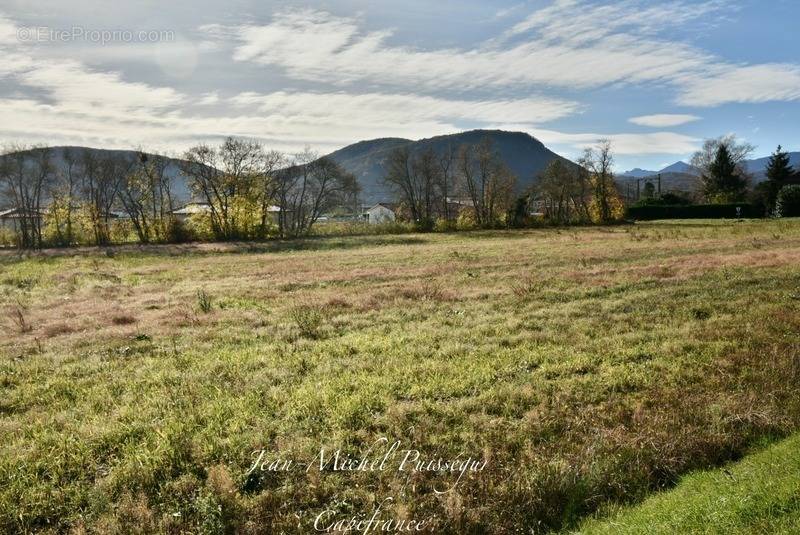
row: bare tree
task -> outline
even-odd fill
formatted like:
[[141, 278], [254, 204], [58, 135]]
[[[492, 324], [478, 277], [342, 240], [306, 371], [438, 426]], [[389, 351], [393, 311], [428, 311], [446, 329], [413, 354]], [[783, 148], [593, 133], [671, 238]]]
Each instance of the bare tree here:
[[85, 201], [95, 244], [102, 245], [110, 243], [110, 221], [112, 217], [112, 212], [125, 178], [134, 164], [133, 161], [114, 155], [102, 156], [90, 149], [85, 149], [81, 156], [83, 197]]
[[218, 149], [204, 145], [199, 145], [186, 152], [181, 172], [187, 177], [194, 192], [203, 198], [210, 207], [211, 227], [215, 236], [220, 239], [231, 239], [240, 237], [247, 222], [242, 220], [248, 218], [248, 207], [241, 206], [252, 200], [254, 190], [259, 182], [264, 163], [264, 154], [262, 146], [256, 141], [227, 138]]
[[435, 218], [437, 209], [440, 185], [442, 181], [441, 176], [441, 163], [436, 153], [433, 148], [427, 148], [416, 157], [413, 163], [415, 173], [419, 180], [420, 188], [420, 204], [419, 209], [421, 226], [425, 228], [432, 228]]
[[420, 227], [425, 228], [432, 227], [436, 215], [439, 202], [442, 179], [442, 161], [431, 146], [417, 155], [408, 145], [395, 149], [390, 155], [388, 161], [388, 170], [383, 182], [391, 187], [397, 196], [407, 208], [414, 223]]
[[75, 239], [73, 227], [73, 216], [76, 206], [80, 199], [79, 191], [80, 181], [80, 161], [78, 153], [73, 148], [62, 148], [61, 155], [62, 165], [55, 169], [54, 179], [49, 191], [50, 205], [48, 210], [49, 226], [54, 232], [52, 239], [56, 245], [71, 245]]
[[417, 172], [418, 168], [414, 164], [413, 153], [408, 145], [399, 147], [390, 153], [387, 162], [387, 172], [383, 182], [392, 189], [395, 194], [409, 211], [413, 223], [419, 223], [423, 216], [422, 199], [424, 195], [422, 181]]
[[119, 195], [121, 202], [133, 225], [140, 242], [163, 241], [167, 239], [172, 222], [171, 212], [174, 207], [171, 189], [171, 180], [167, 173], [169, 161], [165, 156], [152, 155], [139, 151], [136, 156], [134, 164], [123, 180]]
[[472, 202], [476, 223], [483, 228], [495, 225], [498, 221], [501, 214], [510, 207], [516, 181], [516, 177], [506, 165], [495, 149], [491, 140], [487, 138], [474, 145], [465, 145], [460, 148], [458, 156], [458, 169], [462, 187]]
[[555, 159], [548, 166], [539, 178], [534, 191], [543, 203], [546, 217], [556, 223], [566, 223], [589, 220], [589, 210], [591, 185], [587, 171], [579, 166], [574, 166], [561, 159]]
[[613, 157], [611, 144], [610, 140], [600, 140], [596, 148], [586, 148], [583, 156], [578, 163], [588, 172], [589, 182], [591, 186], [591, 211], [593, 215], [592, 219], [600, 223], [607, 223], [620, 218], [622, 206], [614, 179], [613, 170]]
[[40, 248], [43, 243], [42, 233], [43, 211], [42, 203], [55, 178], [55, 171], [52, 161], [52, 150], [46, 147], [36, 147], [10, 146], [0, 160], [0, 187], [16, 211], [18, 242], [21, 248]]
[[450, 213], [450, 197], [454, 188], [455, 178], [454, 173], [456, 161], [457, 153], [456, 149], [449, 143], [442, 151], [439, 156], [439, 168], [440, 172], [439, 177], [440, 196], [442, 203], [442, 215], [445, 221], [449, 221], [453, 214]]
[[325, 157], [319, 158], [317, 154], [307, 149], [303, 152], [295, 155], [294, 160], [290, 166], [276, 174], [277, 180], [275, 190], [281, 209], [279, 216], [279, 231], [281, 236], [298, 236], [307, 235], [323, 213], [337, 206], [346, 204], [351, 196], [357, 194], [358, 186], [354, 176], [346, 172], [332, 160]]
[[283, 153], [276, 151], [269, 151], [263, 155], [260, 172], [258, 174], [256, 192], [259, 201], [260, 211], [260, 232], [262, 236], [266, 235], [270, 219], [270, 209], [278, 196], [278, 180], [277, 175], [281, 169], [287, 167], [287, 161], [286, 157]]

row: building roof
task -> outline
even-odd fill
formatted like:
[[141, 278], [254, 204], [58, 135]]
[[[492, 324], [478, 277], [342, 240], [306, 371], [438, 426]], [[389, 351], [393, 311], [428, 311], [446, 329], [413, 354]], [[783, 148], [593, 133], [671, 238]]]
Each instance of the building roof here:
[[184, 205], [182, 208], [171, 211], [175, 215], [187, 215], [200, 214], [207, 213], [211, 211], [211, 206], [206, 203], [202, 203], [194, 202]]
[[379, 207], [382, 207], [391, 211], [396, 211], [398, 206], [396, 203], [386, 203], [383, 202], [375, 204], [366, 210], [368, 212], [373, 210]]
[[34, 215], [38, 217], [43, 217], [47, 214], [42, 211], [32, 211], [26, 215], [22, 213], [22, 211], [17, 208], [12, 208], [0, 212], [0, 218], [15, 218], [30, 217]]
[[[188, 215], [208, 213], [211, 211], [211, 207], [208, 203], [202, 202], [191, 202], [178, 209], [172, 211], [172, 214], [177, 215]], [[278, 206], [273, 205], [266, 208], [268, 213], [279, 213], [283, 210]]]

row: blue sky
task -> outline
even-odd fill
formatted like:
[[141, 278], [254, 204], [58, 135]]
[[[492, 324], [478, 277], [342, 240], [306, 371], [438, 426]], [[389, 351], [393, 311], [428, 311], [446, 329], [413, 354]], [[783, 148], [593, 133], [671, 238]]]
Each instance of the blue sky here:
[[[779, 143], [790, 150], [800, 150], [800, 2], [792, 0], [622, 1], [543, 0], [535, 1], [387, 1], [331, 0], [319, 2], [231, 1], [126, 2], [123, 6], [88, 0], [0, 0], [0, 141], [151, 149], [178, 154], [195, 143], [233, 135], [260, 139], [270, 148], [292, 152], [307, 146], [324, 153], [359, 140], [381, 137], [421, 138], [478, 127], [527, 131], [570, 159], [601, 138], [612, 139], [619, 171], [639, 166], [653, 170], [689, 156], [707, 138], [733, 132], [757, 146], [756, 156], [768, 155]], [[116, 32], [100, 43], [102, 32]]]

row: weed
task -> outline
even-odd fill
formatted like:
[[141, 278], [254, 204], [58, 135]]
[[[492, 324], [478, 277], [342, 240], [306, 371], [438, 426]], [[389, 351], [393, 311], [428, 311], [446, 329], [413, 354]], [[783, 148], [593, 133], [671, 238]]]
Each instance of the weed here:
[[196, 294], [197, 307], [201, 313], [207, 314], [211, 312], [213, 308], [213, 301], [209, 294], [203, 289], [198, 289]]
[[544, 286], [538, 281], [530, 276], [526, 276], [519, 281], [512, 284], [511, 287], [512, 293], [518, 298], [522, 300], [527, 300], [541, 294]]
[[18, 300], [14, 304], [10, 305], [8, 312], [8, 316], [18, 332], [21, 333], [27, 333], [32, 331], [32, 326], [27, 319], [26, 316], [28, 312], [28, 307]]

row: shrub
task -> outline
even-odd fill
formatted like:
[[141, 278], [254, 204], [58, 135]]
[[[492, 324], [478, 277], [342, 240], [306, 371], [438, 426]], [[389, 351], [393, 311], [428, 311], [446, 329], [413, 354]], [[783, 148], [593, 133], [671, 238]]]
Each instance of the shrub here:
[[301, 305], [293, 308], [290, 314], [292, 320], [295, 324], [300, 332], [301, 336], [308, 338], [319, 338], [319, 330], [322, 324], [324, 318], [321, 309], [317, 307], [309, 305]]
[[185, 243], [193, 240], [193, 236], [189, 227], [182, 222], [174, 218], [167, 221], [166, 225], [165, 240], [169, 243]]
[[777, 197], [776, 214], [780, 217], [800, 217], [800, 185], [789, 185], [782, 188]]
[[658, 197], [646, 198], [636, 202], [633, 206], [637, 207], [648, 206], [685, 206], [691, 204], [691, 200], [678, 194], [672, 193], [665, 193]]
[[12, 231], [8, 229], [0, 229], [0, 246], [17, 246], [17, 239], [16, 234]]

